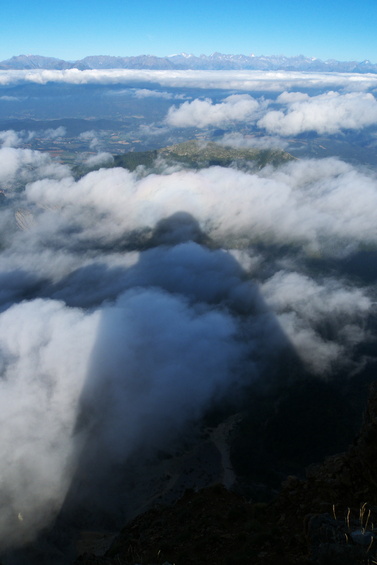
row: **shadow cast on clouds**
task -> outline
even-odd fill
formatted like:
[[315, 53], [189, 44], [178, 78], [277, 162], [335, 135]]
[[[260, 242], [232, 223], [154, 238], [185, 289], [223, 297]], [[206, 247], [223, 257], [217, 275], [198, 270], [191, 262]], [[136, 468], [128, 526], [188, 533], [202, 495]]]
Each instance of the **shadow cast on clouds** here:
[[[339, 366], [358, 372], [352, 357], [354, 348], [368, 337], [365, 324], [374, 302], [368, 289], [339, 278], [327, 277], [303, 260], [303, 252], [322, 253], [333, 233], [335, 251], [342, 247], [346, 233], [360, 241], [374, 242], [372, 213], [361, 223], [358, 215], [349, 224], [350, 209], [343, 210], [344, 199], [352, 193], [354, 180], [361, 180], [357, 211], [369, 210], [376, 197], [372, 179], [335, 160], [327, 160], [319, 171], [317, 162], [293, 163], [279, 170], [264, 170], [258, 175], [216, 167], [200, 171], [147, 176], [141, 179], [120, 169], [89, 174], [76, 183], [72, 178], [39, 181], [29, 184], [20, 199], [34, 205], [35, 222], [25, 232], [16, 232], [0, 258], [10, 281], [21, 263], [25, 274], [18, 279], [20, 290], [4, 298], [4, 311], [0, 317], [3, 427], [4, 497], [8, 497], [7, 510], [0, 522], [4, 543], [13, 546], [26, 544], [57, 517], [62, 531], [69, 522], [81, 525], [100, 520], [122, 522], [131, 511], [128, 494], [132, 491], [130, 473], [139, 478], [161, 449], [174, 444], [175, 438], [194, 434], [195, 423], [225, 402], [228, 411], [245, 408], [246, 398], [292, 386], [310, 374], [330, 378]], [[275, 443], [278, 424], [271, 423], [269, 429]], [[241, 249], [225, 251], [241, 241]], [[251, 430], [261, 429], [251, 421]], [[255, 410], [260, 422], [264, 414]]]

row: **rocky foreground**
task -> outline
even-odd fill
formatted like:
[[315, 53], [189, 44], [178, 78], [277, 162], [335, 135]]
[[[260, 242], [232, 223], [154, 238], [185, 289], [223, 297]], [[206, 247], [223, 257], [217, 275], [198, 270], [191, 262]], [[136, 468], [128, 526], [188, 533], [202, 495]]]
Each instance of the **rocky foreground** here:
[[97, 534], [92, 553], [84, 552], [76, 560], [77, 565], [101, 565], [168, 564], [183, 565], [212, 564], [221, 565], [256, 564], [260, 565], [285, 564], [351, 565], [377, 563], [377, 416], [377, 386], [373, 385], [371, 391], [360, 434], [347, 452], [329, 458], [321, 465], [308, 469], [306, 480], [291, 476], [283, 483], [280, 494], [270, 503], [254, 503], [218, 484], [198, 491], [188, 490], [181, 499], [172, 506], [154, 508], [132, 520], [115, 539], [105, 554], [101, 548], [101, 539], [106, 544], [106, 535]]

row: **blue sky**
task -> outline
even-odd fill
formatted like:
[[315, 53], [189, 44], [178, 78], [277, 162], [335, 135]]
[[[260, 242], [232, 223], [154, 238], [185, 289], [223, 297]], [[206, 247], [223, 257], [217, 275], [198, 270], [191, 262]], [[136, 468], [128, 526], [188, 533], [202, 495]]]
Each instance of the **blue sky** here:
[[23, 0], [2, 2], [0, 9], [1, 33], [0, 60], [19, 54], [37, 54], [73, 60], [89, 55], [135, 55], [148, 53], [162, 56], [184, 51], [196, 54], [216, 52], [265, 55], [282, 54], [290, 56], [301, 54], [325, 59], [332, 58], [343, 60], [370, 60], [377, 63], [377, 0], [366, 0], [359, 2], [352, 0], [284, 0], [255, 1], [251, 0], [203, 0], [199, 3], [164, 0], [91, 0], [67, 0], [63, 2], [55, 0], [38, 0], [34, 3]]

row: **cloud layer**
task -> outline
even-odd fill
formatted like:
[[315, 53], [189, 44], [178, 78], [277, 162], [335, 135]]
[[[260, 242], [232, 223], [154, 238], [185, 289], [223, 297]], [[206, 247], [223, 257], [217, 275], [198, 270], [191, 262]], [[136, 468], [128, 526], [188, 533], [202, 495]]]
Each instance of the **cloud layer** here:
[[255, 125], [270, 134], [282, 136], [296, 136], [305, 132], [316, 132], [321, 135], [328, 135], [337, 134], [344, 130], [358, 130], [377, 124], [377, 102], [372, 94], [356, 92], [342, 94], [332, 91], [312, 97], [305, 93], [284, 91], [272, 104], [279, 109], [269, 110], [271, 102], [262, 98], [257, 100], [248, 95], [233, 95], [225, 98], [222, 102], [215, 104], [209, 99], [202, 100], [196, 99], [191, 102], [185, 102], [178, 107], [172, 105], [166, 117], [166, 123], [174, 127], [188, 127], [205, 128], [209, 126], [224, 126], [238, 122], [244, 122]]
[[373, 74], [343, 73], [322, 73], [283, 71], [166, 71], [119, 69], [85, 70], [81, 71], [77, 69], [59, 70], [36, 70], [0, 71], [0, 84], [5, 85], [21, 83], [27, 83], [46, 84], [50, 82], [74, 84], [129, 84], [136, 83], [155, 84], [165, 87], [216, 89], [251, 91], [281, 91], [295, 89], [313, 88], [355, 90], [365, 91], [377, 87], [377, 76]]
[[268, 111], [258, 122], [258, 126], [265, 129], [269, 133], [285, 136], [297, 135], [307, 131], [314, 131], [320, 134], [334, 134], [346, 129], [357, 130], [377, 123], [377, 102], [372, 94], [354, 93], [341, 94], [331, 91], [322, 95], [310, 97], [306, 94], [285, 92], [278, 97], [277, 102], [286, 106], [286, 110]]
[[[79, 240], [113, 242], [128, 232], [146, 228], [152, 230], [158, 221], [179, 211], [184, 211], [195, 217], [210, 236], [219, 240], [243, 237], [248, 241], [263, 240], [301, 245], [308, 249], [326, 254], [352, 243], [376, 244], [377, 238], [374, 227], [377, 198], [375, 174], [360, 171], [338, 159], [330, 159], [292, 162], [275, 171], [268, 169], [256, 174], [214, 167], [196, 172], [180, 171], [164, 176], [149, 175], [141, 179], [123, 169], [102, 170], [88, 174], [77, 182], [70, 176], [59, 180], [45, 179], [28, 184], [25, 191], [26, 200], [30, 205], [39, 206], [39, 230], [53, 230], [55, 237], [68, 225], [77, 230], [72, 246]], [[78, 216], [74, 208], [82, 210]], [[353, 201], [352, 208], [346, 205]]]

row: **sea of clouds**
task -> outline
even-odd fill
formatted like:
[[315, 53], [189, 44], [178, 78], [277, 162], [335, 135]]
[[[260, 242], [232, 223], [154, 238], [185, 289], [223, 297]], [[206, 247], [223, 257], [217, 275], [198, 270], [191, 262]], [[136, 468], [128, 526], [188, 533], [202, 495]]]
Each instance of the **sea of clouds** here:
[[377, 124], [377, 102], [373, 94], [357, 92], [342, 94], [332, 91], [313, 96], [298, 92], [284, 92], [279, 95], [273, 105], [280, 109], [271, 109], [271, 102], [264, 99], [257, 100], [248, 94], [237, 94], [229, 96], [219, 103], [213, 103], [211, 99], [196, 99], [190, 102], [186, 101], [178, 107], [172, 105], [165, 120], [168, 125], [176, 127], [189, 127], [204, 128], [208, 126], [224, 126], [237, 122], [249, 123], [254, 124], [261, 130], [269, 134], [283, 136], [294, 136], [307, 132], [315, 132], [319, 134], [337, 134], [344, 130], [358, 130]]

